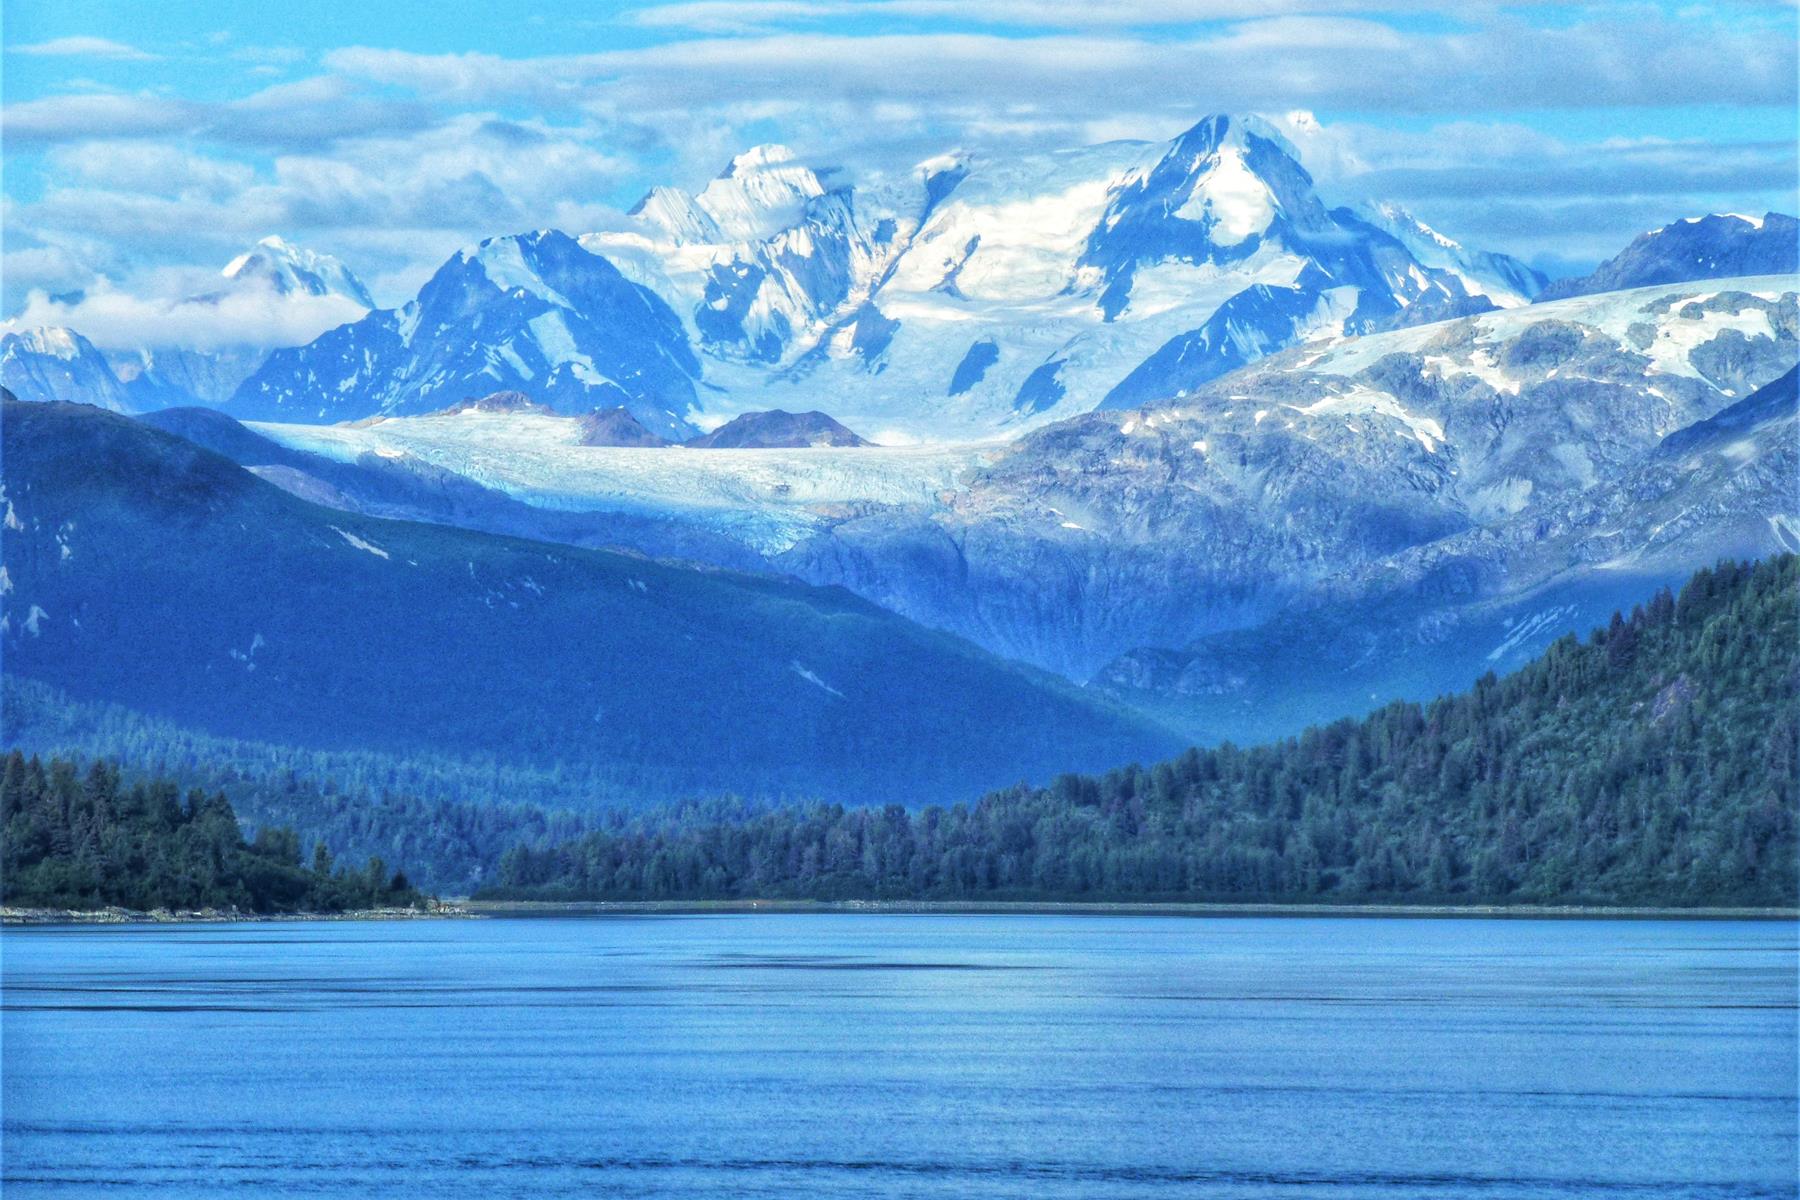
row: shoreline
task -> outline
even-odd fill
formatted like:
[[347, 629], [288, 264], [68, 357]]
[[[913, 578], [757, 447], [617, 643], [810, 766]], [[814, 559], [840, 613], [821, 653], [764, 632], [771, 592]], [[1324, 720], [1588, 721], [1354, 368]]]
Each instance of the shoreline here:
[[1535, 905], [1268, 904], [1264, 903], [847, 900], [591, 901], [533, 901], [467, 900], [459, 902], [470, 915], [488, 917], [562, 917], [620, 915], [839, 914], [852, 913], [899, 915], [1081, 915], [1215, 917], [1288, 917], [1488, 919], [1743, 920], [1800, 922], [1800, 908], [1715, 906], [1686, 908], [1651, 906]]
[[0, 926], [269, 923], [313, 921], [382, 921], [559, 918], [618, 916], [781, 915], [914, 915], [967, 916], [1044, 915], [1215, 918], [1331, 918], [1551, 920], [1745, 920], [1800, 923], [1800, 908], [1737, 906], [1666, 907], [1662, 906], [1518, 905], [1292, 904], [1199, 902], [814, 900], [765, 900], [597, 901], [533, 901], [463, 900], [438, 902], [428, 909], [384, 908], [329, 912], [251, 913], [220, 909], [176, 910], [0, 908]]
[[0, 926], [28, 926], [66, 924], [94, 925], [262, 923], [308, 921], [385, 921], [477, 919], [479, 915], [458, 904], [438, 902], [428, 909], [396, 908], [357, 909], [332, 912], [257, 913], [215, 909], [183, 910], [136, 910], [119, 907], [109, 907], [87, 910], [0, 907]]

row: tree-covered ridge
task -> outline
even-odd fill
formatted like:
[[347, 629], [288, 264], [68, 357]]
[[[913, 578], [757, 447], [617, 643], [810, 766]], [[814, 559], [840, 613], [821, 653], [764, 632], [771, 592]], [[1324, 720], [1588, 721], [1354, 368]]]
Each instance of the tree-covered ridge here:
[[573, 839], [605, 822], [632, 795], [598, 763], [552, 770], [418, 753], [402, 755], [360, 750], [325, 751], [219, 737], [112, 705], [81, 702], [35, 681], [6, 676], [0, 685], [6, 735], [27, 752], [84, 762], [101, 759], [119, 763], [127, 779], [172, 777], [185, 787], [224, 793], [249, 831], [268, 826], [293, 827], [306, 843], [322, 842], [340, 859], [361, 862], [373, 856], [404, 864], [412, 881], [435, 893], [462, 895], [492, 877], [502, 853], [515, 844], [546, 846]]
[[265, 827], [247, 844], [230, 801], [222, 794], [190, 789], [184, 803], [176, 783], [161, 780], [124, 784], [117, 766], [96, 760], [81, 774], [69, 760], [28, 758], [15, 749], [0, 773], [0, 898], [6, 906], [84, 909], [115, 906], [137, 909], [234, 909], [251, 913], [333, 912], [347, 909], [420, 905], [425, 898], [400, 874], [373, 857], [362, 870], [336, 869], [324, 844], [315, 845], [309, 862], [303, 862], [300, 840], [291, 829]]
[[1169, 762], [997, 792], [969, 806], [859, 809], [822, 805], [756, 810], [716, 802], [643, 815], [549, 851], [518, 847], [505, 856], [492, 896], [611, 899], [770, 897], [873, 897], [1790, 905], [1796, 901], [1797, 601], [1800, 559], [1788, 556], [1755, 565], [1721, 564], [1582, 640], [1567, 635], [1524, 670], [1425, 705], [1400, 703], [1263, 747], [1194, 749]]

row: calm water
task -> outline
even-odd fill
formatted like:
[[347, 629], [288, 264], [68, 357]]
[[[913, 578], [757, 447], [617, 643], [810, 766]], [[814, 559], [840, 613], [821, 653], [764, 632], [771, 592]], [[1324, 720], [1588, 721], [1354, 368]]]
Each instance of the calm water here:
[[1796, 930], [1781, 924], [782, 915], [8, 930], [2, 937], [5, 1197], [123, 1194], [720, 1197], [1249, 1197], [1796, 1196]]

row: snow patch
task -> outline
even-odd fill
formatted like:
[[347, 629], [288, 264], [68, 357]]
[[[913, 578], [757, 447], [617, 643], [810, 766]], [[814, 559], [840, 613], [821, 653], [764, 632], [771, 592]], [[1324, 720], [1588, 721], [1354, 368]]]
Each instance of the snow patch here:
[[1497, 662], [1512, 652], [1524, 649], [1528, 641], [1566, 624], [1574, 619], [1576, 612], [1574, 605], [1559, 605], [1529, 615], [1510, 628], [1505, 637], [1486, 657], [1489, 662]]
[[390, 558], [389, 552], [382, 548], [336, 526], [331, 526], [347, 543], [356, 548], [379, 557], [385, 560]]
[[843, 693], [827, 683], [818, 675], [797, 660], [792, 660], [789, 667], [802, 679], [818, 687], [833, 696], [843, 699]]
[[1308, 406], [1289, 406], [1306, 415], [1339, 415], [1357, 413], [1375, 414], [1391, 418], [1403, 424], [1427, 452], [1436, 454], [1446, 440], [1441, 424], [1435, 419], [1410, 412], [1392, 395], [1358, 385], [1342, 395], [1328, 396]]

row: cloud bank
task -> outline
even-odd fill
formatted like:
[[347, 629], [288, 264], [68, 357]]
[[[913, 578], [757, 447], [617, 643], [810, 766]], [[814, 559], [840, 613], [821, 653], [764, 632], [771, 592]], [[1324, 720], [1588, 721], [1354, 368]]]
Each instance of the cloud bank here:
[[297, 45], [309, 29], [258, 29], [279, 46], [253, 47], [225, 34], [188, 49], [221, 86], [186, 89], [181, 73], [141, 65], [153, 52], [93, 31], [11, 48], [44, 63], [113, 64], [114, 82], [10, 90], [0, 121], [8, 152], [5, 310], [15, 311], [32, 288], [49, 294], [108, 277], [130, 291], [159, 269], [219, 264], [269, 232], [339, 255], [388, 303], [404, 298], [455, 248], [491, 234], [538, 227], [601, 228], [655, 182], [695, 188], [746, 145], [778, 139], [849, 180], [906, 166], [952, 147], [996, 156], [1124, 137], [1168, 139], [1210, 111], [1319, 111], [1322, 125], [1299, 140], [1328, 199], [1394, 198], [1467, 243], [1576, 266], [1610, 254], [1641, 229], [1702, 210], [1795, 208], [1796, 11], [1787, 3], [1525, 5], [1384, 0], [1001, 0], [978, 6], [934, 0], [683, 0], [596, 22], [582, 10], [539, 22], [541, 53], [425, 52], [412, 45]]

